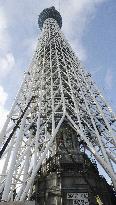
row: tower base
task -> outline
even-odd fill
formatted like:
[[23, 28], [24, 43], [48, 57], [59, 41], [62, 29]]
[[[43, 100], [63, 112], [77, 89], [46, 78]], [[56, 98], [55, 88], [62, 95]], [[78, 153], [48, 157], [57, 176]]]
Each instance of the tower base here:
[[[77, 161], [77, 163], [75, 159], [75, 164], [71, 158], [64, 153], [62, 156], [58, 154], [51, 158], [42, 166], [35, 181], [34, 186], [34, 191], [32, 196], [31, 199], [36, 201], [36, 205], [92, 205], [115, 205], [116, 200], [114, 191], [113, 190], [111, 186], [109, 186], [105, 179], [99, 175], [96, 165], [91, 162], [85, 154], [80, 154], [80, 155]], [[75, 158], [74, 155], [72, 156]]]

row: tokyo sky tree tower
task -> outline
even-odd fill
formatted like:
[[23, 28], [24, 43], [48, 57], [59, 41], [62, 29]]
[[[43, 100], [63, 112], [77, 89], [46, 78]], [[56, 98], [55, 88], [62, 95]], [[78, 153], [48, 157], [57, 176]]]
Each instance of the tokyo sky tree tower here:
[[42, 31], [39, 41], [30, 66], [26, 74], [20, 89], [2, 130], [0, 137], [0, 143], [1, 149], [0, 153], [2, 162], [4, 158], [4, 164], [2, 173], [0, 177], [1, 182], [0, 189], [3, 201], [8, 201], [13, 199], [19, 201], [28, 200], [31, 194], [34, 181], [40, 168], [45, 162], [48, 159], [55, 155], [58, 149], [59, 144], [65, 139], [62, 138], [59, 143], [58, 139], [62, 132], [70, 133], [71, 129], [74, 133], [74, 140], [84, 144], [87, 152], [92, 154], [98, 162], [104, 169], [111, 179], [115, 189], [116, 189], [116, 178], [114, 168], [115, 170], [116, 156], [115, 150], [116, 138], [116, 119], [112, 111], [92, 80], [90, 74], [84, 69], [79, 60], [75, 55], [61, 30], [62, 24], [62, 18], [58, 11], [53, 7], [46, 9], [40, 14], [38, 22], [39, 23], [39, 27]]

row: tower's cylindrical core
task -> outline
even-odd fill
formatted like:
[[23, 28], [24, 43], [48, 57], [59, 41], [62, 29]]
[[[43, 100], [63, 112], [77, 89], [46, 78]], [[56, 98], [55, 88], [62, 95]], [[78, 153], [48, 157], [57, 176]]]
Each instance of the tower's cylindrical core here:
[[51, 8], [44, 9], [40, 14], [38, 20], [39, 28], [42, 30], [43, 25], [44, 21], [48, 18], [52, 18], [56, 20], [60, 28], [62, 27], [62, 18], [60, 14], [55, 8], [56, 7], [49, 7]]

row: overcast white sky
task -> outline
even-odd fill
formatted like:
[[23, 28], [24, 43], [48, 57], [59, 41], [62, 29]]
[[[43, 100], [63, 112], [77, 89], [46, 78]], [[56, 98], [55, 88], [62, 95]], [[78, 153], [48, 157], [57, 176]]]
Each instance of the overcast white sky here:
[[59, 11], [59, 8], [63, 19], [63, 25], [62, 29], [66, 37], [78, 56], [82, 61], [84, 66], [90, 71], [96, 83], [110, 103], [115, 111], [116, 109], [116, 58], [115, 54], [116, 52], [116, 0], [60, 0], [60, 9], [58, 0], [19, 0], [21, 1], [13, 0], [0, 0], [0, 130], [3, 125], [7, 114], [14, 100], [15, 96], [23, 78], [24, 71], [28, 70], [28, 65], [30, 64], [32, 55], [34, 51], [40, 31], [37, 24], [38, 16], [43, 9], [51, 6], [55, 6]]

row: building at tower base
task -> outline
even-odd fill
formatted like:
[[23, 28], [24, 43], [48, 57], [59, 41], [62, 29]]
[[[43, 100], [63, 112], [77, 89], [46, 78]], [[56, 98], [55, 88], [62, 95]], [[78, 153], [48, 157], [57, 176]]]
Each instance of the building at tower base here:
[[[80, 146], [82, 149], [82, 144], [85, 148], [85, 144], [82, 142], [75, 141], [75, 134], [69, 125], [64, 125], [64, 123], [58, 134], [55, 143], [57, 143], [56, 154], [45, 161], [38, 172], [38, 174], [36, 177], [33, 188], [33, 193], [30, 200], [36, 200], [36, 205], [94, 205], [116, 205], [116, 200], [115, 196], [116, 194], [113, 189], [106, 181], [104, 177], [100, 176], [97, 167], [96, 163], [91, 161], [85, 153], [85, 149], [82, 151], [80, 151]], [[72, 144], [72, 150], [71, 147], [71, 142]], [[70, 140], [68, 139], [70, 135]]]

